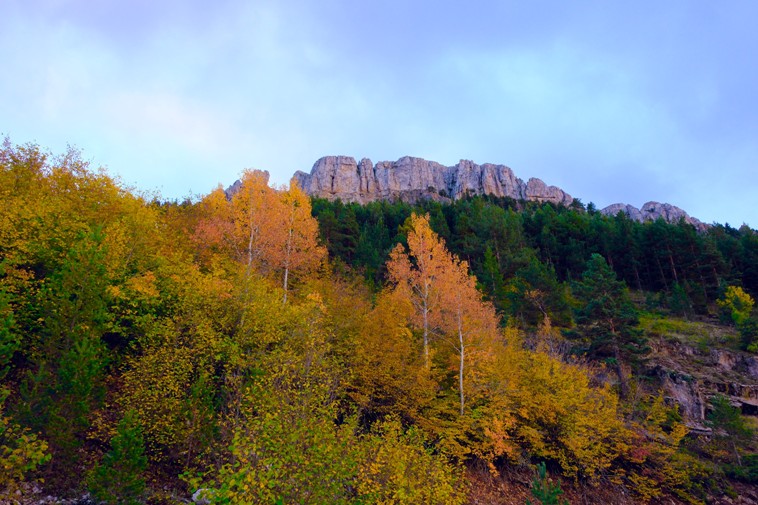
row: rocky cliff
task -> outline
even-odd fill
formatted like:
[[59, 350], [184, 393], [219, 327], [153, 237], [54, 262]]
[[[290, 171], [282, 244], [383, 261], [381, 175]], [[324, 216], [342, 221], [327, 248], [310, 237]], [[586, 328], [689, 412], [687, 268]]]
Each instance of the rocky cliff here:
[[485, 194], [516, 199], [570, 205], [573, 201], [572, 197], [559, 188], [547, 185], [541, 180], [532, 178], [526, 182], [516, 177], [508, 166], [489, 164], [479, 165], [467, 160], [461, 160], [458, 164], [448, 167], [435, 162], [413, 157], [404, 157], [394, 162], [385, 161], [374, 164], [368, 159], [363, 159], [359, 162], [349, 156], [329, 156], [319, 159], [314, 165], [309, 175], [299, 171], [293, 176], [308, 195], [331, 199], [340, 199], [347, 202], [365, 203], [377, 200], [399, 200], [412, 202], [422, 199], [444, 200], [461, 198], [466, 195], [481, 195]]
[[722, 330], [716, 326], [703, 324], [702, 327], [708, 337], [699, 337], [710, 339], [707, 345], [703, 342], [696, 346], [682, 338], [671, 335], [650, 341], [652, 351], [648, 357], [646, 375], [659, 377], [666, 396], [671, 402], [679, 405], [679, 410], [689, 428], [695, 433], [703, 434], [711, 432], [706, 425], [706, 414], [709, 409], [709, 403], [715, 394], [725, 395], [732, 405], [740, 408], [743, 415], [758, 416], [758, 357], [749, 353], [724, 348], [722, 343], [712, 341]]
[[[508, 166], [485, 163], [481, 165], [464, 159], [452, 167], [414, 157], [404, 157], [394, 162], [384, 161], [373, 164], [371, 160], [364, 158], [358, 162], [351, 156], [326, 156], [317, 160], [309, 174], [299, 171], [294, 174], [296, 181], [308, 195], [332, 200], [339, 199], [345, 202], [365, 203], [378, 200], [398, 200], [410, 202], [426, 199], [447, 201], [469, 195], [490, 195], [528, 201], [547, 202], [568, 206], [575, 200], [560, 188], [546, 185], [541, 179], [532, 178], [525, 182], [516, 176]], [[648, 202], [641, 209], [625, 204], [613, 204], [599, 211], [607, 216], [622, 212], [632, 219], [639, 222], [661, 218], [669, 222], [678, 222], [681, 218], [701, 231], [708, 226], [689, 215], [683, 210], [668, 203]]]
[[693, 226], [700, 231], [704, 230], [709, 226], [699, 220], [688, 215], [685, 211], [680, 208], [667, 203], [661, 203], [652, 201], [644, 204], [642, 208], [638, 209], [631, 205], [619, 203], [613, 204], [602, 209], [600, 212], [605, 215], [615, 216], [620, 212], [624, 213], [631, 219], [639, 222], [648, 221], [653, 221], [662, 218], [668, 222], [674, 223], [678, 222], [682, 219]]

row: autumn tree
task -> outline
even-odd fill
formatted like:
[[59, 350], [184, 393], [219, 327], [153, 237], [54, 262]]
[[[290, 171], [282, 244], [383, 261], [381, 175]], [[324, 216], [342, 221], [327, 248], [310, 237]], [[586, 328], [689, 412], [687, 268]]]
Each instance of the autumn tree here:
[[492, 304], [484, 301], [476, 286], [476, 278], [469, 274], [467, 262], [448, 255], [448, 261], [444, 271], [441, 302], [443, 326], [446, 334], [453, 337], [452, 345], [458, 356], [458, 382], [460, 409], [460, 415], [464, 415], [465, 399], [464, 378], [467, 360], [470, 364], [475, 358], [484, 359], [491, 353], [497, 334], [498, 321]]
[[229, 254], [244, 266], [244, 283], [250, 280], [252, 272], [256, 271], [263, 275], [282, 275], [281, 283], [284, 293], [283, 298], [286, 303], [293, 272], [313, 272], [326, 254], [325, 249], [317, 244], [318, 224], [311, 214], [310, 200], [293, 179], [288, 189], [278, 191], [268, 185], [268, 172], [257, 170], [246, 170], [230, 196], [219, 187], [201, 201], [201, 217], [196, 225], [195, 238], [199, 248], [207, 255], [215, 251]]
[[413, 339], [409, 322], [415, 309], [410, 302], [393, 291], [384, 291], [378, 295], [375, 305], [361, 323], [361, 333], [351, 357], [351, 377], [349, 393], [351, 399], [358, 405], [362, 417], [370, 419], [387, 417], [391, 415], [398, 416], [405, 422], [414, 422], [418, 420], [420, 410], [426, 407], [434, 397], [437, 385], [426, 372], [419, 346]]
[[272, 264], [283, 272], [284, 303], [287, 301], [290, 271], [297, 270], [307, 272], [315, 269], [324, 257], [326, 253], [325, 249], [317, 244], [318, 230], [318, 224], [311, 214], [310, 199], [298, 186], [293, 178], [289, 188], [278, 195], [280, 203], [282, 214], [279, 240], [275, 240], [278, 251], [274, 251], [271, 258]]
[[717, 300], [717, 304], [726, 315], [738, 328], [746, 323], [751, 316], [753, 308], [755, 303], [754, 299], [739, 286], [728, 286], [725, 292], [721, 298]]
[[451, 261], [450, 256], [441, 240], [431, 229], [428, 216], [412, 214], [407, 223], [408, 231], [408, 252], [402, 244], [398, 244], [391, 253], [387, 266], [390, 280], [397, 290], [403, 293], [412, 303], [414, 307], [413, 321], [422, 330], [424, 363], [427, 369], [431, 368], [430, 353], [430, 337], [441, 326], [441, 301], [443, 296], [445, 271]]

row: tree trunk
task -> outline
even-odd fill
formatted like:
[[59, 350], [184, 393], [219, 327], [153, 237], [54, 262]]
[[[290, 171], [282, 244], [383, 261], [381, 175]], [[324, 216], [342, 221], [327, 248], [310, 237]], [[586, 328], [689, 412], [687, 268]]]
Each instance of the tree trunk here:
[[291, 254], [292, 244], [293, 230], [291, 225], [289, 233], [285, 250], [284, 274], [283, 287], [284, 290], [283, 303], [286, 304], [288, 295], [288, 281], [289, 267]]
[[430, 369], [429, 346], [429, 325], [428, 321], [429, 305], [429, 291], [428, 286], [425, 282], [424, 287], [423, 312], [423, 349], [425, 366], [428, 371]]
[[642, 292], [642, 285], [638, 269], [634, 261], [632, 263], [633, 270], [635, 277], [637, 285], [638, 290]]
[[246, 306], [248, 301], [249, 287], [249, 282], [252, 270], [253, 256], [253, 247], [256, 230], [253, 221], [253, 214], [251, 209], [250, 218], [250, 231], [247, 252], [247, 263], [245, 271], [245, 280], [244, 278], [245, 285], [243, 293], [242, 313], [240, 317], [238, 329], [241, 330], [244, 328], [246, 317]]
[[655, 256], [657, 265], [660, 273], [661, 279], [667, 292], [669, 291], [668, 283], [667, 281], [660, 262], [660, 258], [656, 255]]
[[676, 270], [676, 269], [671, 250], [667, 247], [670, 264], [674, 279], [676, 283], [679, 283], [678, 276]]
[[464, 406], [465, 402], [464, 393], [464, 367], [465, 349], [464, 345], [462, 329], [461, 330], [460, 319], [458, 332], [460, 349], [459, 376], [459, 385], [460, 407], [460, 415], [463, 416], [464, 412]]
[[732, 438], [731, 444], [737, 460], [738, 464], [738, 466], [742, 467], [742, 460], [741, 458], [738, 450], [736, 444]]
[[614, 356], [616, 363], [616, 372], [618, 377], [620, 388], [619, 387], [620, 395], [621, 399], [625, 399], [628, 397], [629, 393], [627, 381], [624, 373], [619, 349], [618, 344], [614, 343]]

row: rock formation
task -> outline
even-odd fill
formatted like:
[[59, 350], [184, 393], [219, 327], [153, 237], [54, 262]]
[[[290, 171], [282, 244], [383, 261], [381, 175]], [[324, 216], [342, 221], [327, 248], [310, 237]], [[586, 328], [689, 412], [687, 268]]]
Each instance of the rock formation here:
[[323, 198], [362, 203], [378, 200], [399, 200], [413, 202], [423, 199], [448, 200], [460, 198], [467, 195], [490, 195], [515, 199], [554, 203], [569, 206], [574, 199], [558, 187], [547, 185], [539, 179], [531, 179], [526, 183], [515, 176], [509, 166], [489, 164], [479, 165], [467, 160], [462, 160], [456, 165], [448, 167], [435, 162], [413, 157], [404, 157], [394, 162], [385, 161], [374, 164], [368, 159], [363, 159], [358, 163], [354, 158], [346, 156], [328, 156], [320, 159], [314, 164], [310, 174], [298, 171], [294, 176], [301, 188], [309, 195]]
[[[668, 400], [679, 405], [680, 412], [689, 428], [695, 433], [704, 434], [711, 432], [706, 423], [706, 417], [710, 401], [714, 395], [719, 394], [726, 396], [732, 405], [740, 408], [743, 415], [758, 416], [758, 356], [745, 352], [691, 345], [669, 335], [668, 337], [650, 341], [652, 351], [648, 357], [645, 374], [649, 376], [656, 376], [661, 380], [665, 394]], [[710, 334], [715, 334], [719, 331], [712, 327], [707, 327]]]
[[[560, 188], [546, 185], [541, 179], [532, 178], [525, 182], [516, 176], [508, 166], [487, 163], [479, 165], [467, 160], [462, 160], [454, 166], [447, 166], [419, 158], [406, 156], [394, 162], [384, 161], [373, 164], [371, 160], [364, 158], [358, 162], [351, 156], [326, 156], [317, 160], [309, 174], [299, 171], [294, 174], [294, 179], [308, 195], [332, 200], [339, 199], [345, 202], [367, 203], [378, 200], [399, 200], [413, 203], [420, 200], [429, 199], [440, 201], [449, 201], [469, 195], [490, 195], [528, 201], [547, 202], [568, 206], [575, 200]], [[668, 222], [675, 223], [682, 219], [702, 232], [709, 226], [688, 215], [684, 210], [667, 203], [646, 202], [640, 210], [631, 205], [617, 203], [600, 210], [601, 214], [613, 216], [621, 211], [633, 220], [640, 222], [662, 218]]]
[[638, 209], [633, 206], [619, 203], [610, 205], [599, 211], [605, 215], [614, 216], [621, 212], [625, 214], [631, 219], [639, 222], [648, 221], [653, 221], [661, 218], [668, 222], [673, 223], [679, 222], [682, 218], [687, 223], [691, 224], [699, 231], [703, 231], [709, 226], [699, 220], [688, 215], [685, 211], [680, 208], [667, 203], [661, 203], [652, 201], [644, 204], [642, 209]]

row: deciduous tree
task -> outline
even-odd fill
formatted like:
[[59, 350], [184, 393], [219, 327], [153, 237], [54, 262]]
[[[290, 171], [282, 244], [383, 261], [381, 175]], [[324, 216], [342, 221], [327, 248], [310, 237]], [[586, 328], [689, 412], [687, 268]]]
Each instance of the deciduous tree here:
[[407, 222], [408, 232], [408, 251], [399, 243], [391, 253], [387, 267], [390, 280], [397, 290], [404, 293], [414, 306], [414, 324], [422, 330], [424, 363], [427, 369], [431, 368], [430, 351], [430, 337], [442, 324], [441, 301], [443, 297], [445, 270], [451, 263], [450, 256], [438, 236], [431, 229], [428, 216], [419, 216], [413, 213]]
[[270, 225], [281, 230], [281, 234], [275, 242], [277, 251], [273, 250], [270, 260], [275, 267], [282, 271], [284, 295], [284, 300], [286, 304], [288, 293], [290, 272], [294, 271], [307, 272], [315, 270], [326, 255], [325, 249], [317, 244], [318, 224], [311, 214], [310, 199], [298, 186], [294, 178], [287, 190], [281, 192], [279, 196], [282, 208], [281, 225], [275, 222]]

